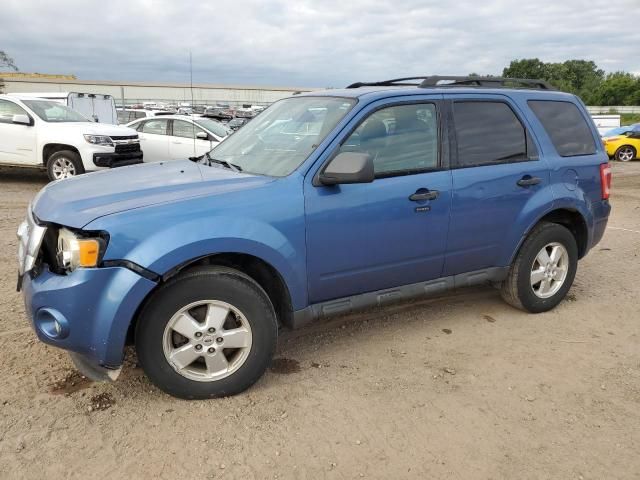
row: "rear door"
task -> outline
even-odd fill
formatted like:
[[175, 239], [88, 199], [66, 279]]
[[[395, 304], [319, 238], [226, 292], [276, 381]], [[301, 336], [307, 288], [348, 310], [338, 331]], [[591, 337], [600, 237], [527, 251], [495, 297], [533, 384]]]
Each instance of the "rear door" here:
[[141, 146], [143, 153], [145, 162], [165, 161], [169, 159], [169, 138], [168, 134], [169, 120], [165, 119], [150, 119], [141, 122], [142, 126], [138, 128]]
[[25, 115], [31, 117], [21, 106], [13, 102], [6, 100], [0, 100], [0, 163], [6, 164], [25, 165], [33, 165], [38, 164], [36, 150], [36, 129], [34, 125], [29, 126], [25, 125], [14, 124], [12, 120], [14, 115]]
[[538, 154], [539, 150], [530, 128], [515, 103], [504, 95], [450, 94], [445, 96], [449, 104], [452, 123], [452, 169], [453, 191], [450, 227], [444, 271], [445, 276], [481, 270], [491, 267], [502, 266], [505, 246], [510, 240], [518, 226], [518, 221], [530, 199], [550, 184], [548, 167]]
[[182, 120], [172, 120], [172, 132], [169, 144], [169, 151], [170, 159], [175, 160], [186, 159], [203, 155], [212, 149], [212, 144], [210, 140], [197, 138], [197, 133], [206, 134], [208, 139], [210, 135], [201, 128], [190, 122]]

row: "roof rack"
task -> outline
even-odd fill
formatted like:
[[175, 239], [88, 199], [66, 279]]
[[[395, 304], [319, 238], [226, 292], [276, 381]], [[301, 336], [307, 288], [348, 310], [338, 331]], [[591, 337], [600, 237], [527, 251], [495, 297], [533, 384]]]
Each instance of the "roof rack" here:
[[355, 82], [345, 88], [358, 88], [368, 86], [416, 86], [422, 88], [463, 87], [506, 88], [534, 88], [544, 90], [556, 90], [553, 86], [544, 80], [497, 77], [458, 76], [422, 76], [418, 77], [409, 77], [373, 82]]
[[424, 78], [423, 82], [419, 85], [421, 88], [444, 87], [455, 87], [468, 86], [498, 88], [534, 88], [546, 90], [556, 90], [553, 86], [544, 80], [498, 77], [459, 76], [431, 76]]
[[[357, 82], [345, 87], [349, 89], [354, 88], [358, 88], [368, 86], [420, 86], [421, 82], [432, 77], [423, 76], [419, 77], [409, 77], [373, 82]], [[417, 81], [419, 82], [412, 82]]]

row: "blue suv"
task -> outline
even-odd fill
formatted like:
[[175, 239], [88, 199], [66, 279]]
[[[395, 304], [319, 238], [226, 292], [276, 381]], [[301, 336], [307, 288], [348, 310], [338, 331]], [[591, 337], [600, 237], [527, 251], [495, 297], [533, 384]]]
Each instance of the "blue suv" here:
[[69, 350], [77, 368], [93, 379], [116, 378], [122, 366], [124, 345], [134, 343], [140, 364], [153, 383], [173, 396], [191, 399], [232, 395], [247, 389], [264, 373], [275, 351], [279, 327], [295, 328], [322, 318], [477, 284], [494, 284], [509, 304], [536, 314], [557, 306], [572, 285], [578, 262], [602, 237], [608, 219], [611, 171], [598, 133], [581, 101], [540, 81], [473, 77], [421, 77], [351, 85], [347, 88], [298, 95], [277, 102], [203, 157], [120, 168], [49, 184], [35, 197], [19, 230], [19, 287], [37, 336], [45, 343]]

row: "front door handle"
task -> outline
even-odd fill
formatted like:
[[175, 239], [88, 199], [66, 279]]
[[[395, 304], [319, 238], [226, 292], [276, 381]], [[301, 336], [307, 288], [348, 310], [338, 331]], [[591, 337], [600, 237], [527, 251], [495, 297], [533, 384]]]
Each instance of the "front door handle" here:
[[538, 177], [534, 177], [529, 175], [524, 175], [521, 179], [517, 181], [517, 185], [523, 187], [531, 186], [539, 184], [542, 180]]
[[413, 194], [409, 196], [409, 201], [419, 201], [434, 200], [438, 198], [439, 192], [436, 190], [420, 189]]

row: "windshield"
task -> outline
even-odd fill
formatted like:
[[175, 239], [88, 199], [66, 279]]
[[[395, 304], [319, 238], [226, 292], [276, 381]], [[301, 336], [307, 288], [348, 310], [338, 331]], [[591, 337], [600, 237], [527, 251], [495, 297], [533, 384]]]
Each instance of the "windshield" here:
[[632, 130], [632, 128], [630, 127], [618, 127], [610, 130], [604, 133], [603, 136], [606, 137], [620, 135]]
[[229, 133], [228, 129], [224, 125], [219, 122], [209, 119], [204, 118], [193, 121], [197, 124], [201, 126], [208, 130], [214, 134], [219, 137], [226, 137]]
[[257, 117], [217, 146], [210, 153], [210, 157], [239, 166], [244, 172], [273, 176], [285, 176], [291, 173], [307, 158], [354, 105], [356, 100], [334, 97], [293, 97], [276, 102]]
[[47, 122], [88, 122], [91, 121], [79, 113], [60, 103], [51, 101], [41, 100], [23, 100], [23, 103], [27, 105], [38, 117]]

